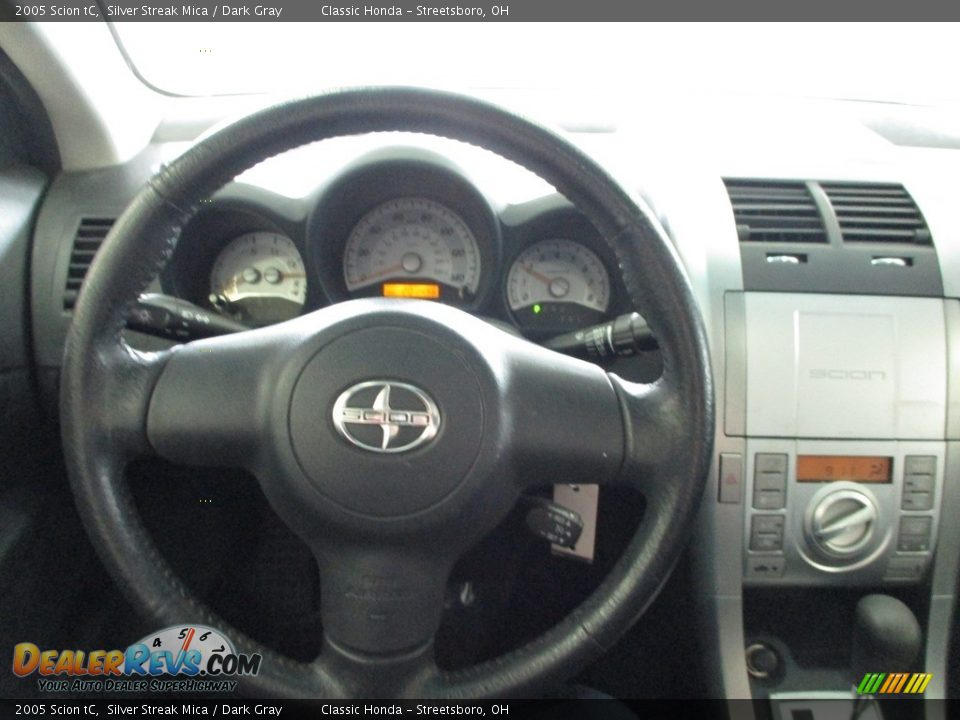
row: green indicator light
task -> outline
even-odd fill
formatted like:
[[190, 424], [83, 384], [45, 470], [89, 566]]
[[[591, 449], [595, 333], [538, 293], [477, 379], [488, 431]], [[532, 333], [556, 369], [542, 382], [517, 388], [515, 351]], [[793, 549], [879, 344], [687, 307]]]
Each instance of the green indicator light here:
[[533, 313], [535, 314], [539, 314], [541, 313], [543, 308], [540, 304], [534, 304], [532, 308]]

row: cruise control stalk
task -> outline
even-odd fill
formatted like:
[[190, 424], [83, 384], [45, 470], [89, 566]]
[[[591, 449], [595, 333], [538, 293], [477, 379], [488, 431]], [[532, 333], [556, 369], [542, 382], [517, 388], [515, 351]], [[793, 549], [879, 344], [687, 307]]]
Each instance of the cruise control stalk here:
[[619, 357], [632, 356], [641, 351], [652, 350], [658, 348], [658, 343], [643, 317], [635, 312], [617, 317], [610, 321], [555, 337], [545, 342], [543, 346], [562, 353], [591, 360]]

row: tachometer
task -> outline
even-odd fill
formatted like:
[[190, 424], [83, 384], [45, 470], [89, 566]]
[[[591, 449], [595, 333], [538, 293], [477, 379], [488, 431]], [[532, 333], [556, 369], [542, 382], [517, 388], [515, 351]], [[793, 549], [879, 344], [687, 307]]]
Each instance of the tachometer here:
[[610, 282], [608, 272], [599, 257], [585, 245], [568, 239], [551, 239], [536, 242], [521, 253], [511, 266], [507, 279], [507, 295], [510, 308], [519, 324], [532, 329], [537, 328], [553, 332], [560, 332], [599, 322], [608, 308], [610, 300]]
[[303, 259], [293, 241], [283, 235], [272, 232], [251, 232], [234, 239], [221, 250], [212, 267], [210, 279], [210, 301], [215, 307], [252, 326], [263, 326], [293, 318], [301, 312], [306, 299], [307, 284]]
[[405, 197], [384, 202], [366, 213], [355, 226], [346, 243], [343, 262], [345, 284], [350, 293], [438, 299], [456, 303], [471, 302], [475, 296], [480, 283], [481, 261], [477, 242], [469, 227], [457, 214], [442, 204], [427, 198]]

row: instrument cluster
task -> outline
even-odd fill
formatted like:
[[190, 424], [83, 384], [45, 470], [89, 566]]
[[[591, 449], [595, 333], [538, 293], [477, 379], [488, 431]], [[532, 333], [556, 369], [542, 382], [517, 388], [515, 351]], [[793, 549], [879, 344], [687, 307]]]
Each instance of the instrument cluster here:
[[166, 291], [255, 328], [284, 321], [328, 304], [354, 298], [374, 296], [442, 302], [510, 324], [532, 339], [544, 339], [604, 321], [624, 310], [614, 259], [592, 225], [560, 195], [495, 209], [461, 171], [444, 160], [418, 151], [395, 150], [364, 158], [306, 200], [299, 202], [247, 187], [225, 189], [206, 204], [186, 228], [163, 281]]

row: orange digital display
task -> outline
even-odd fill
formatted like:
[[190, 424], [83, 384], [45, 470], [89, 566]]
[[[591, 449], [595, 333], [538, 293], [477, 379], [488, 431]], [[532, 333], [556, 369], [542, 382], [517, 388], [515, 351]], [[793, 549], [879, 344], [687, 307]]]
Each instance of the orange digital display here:
[[890, 483], [892, 478], [892, 458], [875, 456], [826, 456], [798, 455], [797, 460], [797, 482], [816, 482], [849, 481], [867, 483]]
[[384, 297], [428, 299], [438, 299], [440, 296], [440, 288], [438, 284], [428, 283], [384, 283], [382, 287]]

